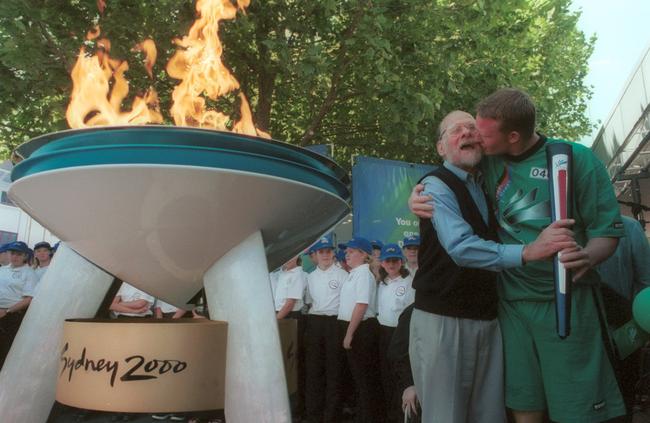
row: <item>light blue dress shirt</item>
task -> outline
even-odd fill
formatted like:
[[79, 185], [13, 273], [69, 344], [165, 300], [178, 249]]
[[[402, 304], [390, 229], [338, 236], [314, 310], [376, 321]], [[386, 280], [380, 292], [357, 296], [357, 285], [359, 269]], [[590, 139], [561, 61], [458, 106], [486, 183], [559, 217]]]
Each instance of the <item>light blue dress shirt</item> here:
[[[456, 197], [452, 190], [437, 177], [430, 176], [421, 181], [424, 185], [424, 194], [433, 197], [432, 204], [434, 208], [432, 222], [442, 246], [457, 265], [462, 267], [479, 268], [494, 271], [498, 271], [508, 268], [522, 266], [522, 257], [523, 245], [506, 245], [483, 239], [475, 234], [470, 224], [464, 220]], [[485, 223], [488, 224], [488, 208], [482, 188], [480, 171], [475, 176], [445, 161], [443, 165], [463, 181], [478, 208]]]

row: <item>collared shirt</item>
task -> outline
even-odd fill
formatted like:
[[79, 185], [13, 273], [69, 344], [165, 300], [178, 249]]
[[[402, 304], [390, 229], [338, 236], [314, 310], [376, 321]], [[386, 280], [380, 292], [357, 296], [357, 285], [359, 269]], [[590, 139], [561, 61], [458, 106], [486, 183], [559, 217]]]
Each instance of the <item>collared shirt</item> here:
[[278, 280], [281, 269], [279, 268], [269, 273], [269, 278], [271, 289], [272, 295], [275, 302], [275, 298]]
[[33, 297], [36, 287], [37, 279], [33, 269], [27, 265], [15, 267], [9, 265], [0, 267], [0, 308], [8, 308], [19, 302], [25, 297]]
[[368, 264], [363, 264], [351, 270], [348, 277], [341, 290], [339, 310], [337, 318], [339, 320], [350, 321], [355, 307], [357, 303], [364, 304], [368, 304], [368, 306], [362, 320], [375, 317], [376, 315], [376, 284], [374, 276], [371, 272]]
[[[603, 237], [620, 238], [624, 235], [619, 209], [608, 172], [602, 163], [589, 148], [578, 143], [557, 139], [547, 138], [540, 134], [538, 142], [518, 157], [494, 155], [484, 157], [480, 166], [484, 174], [486, 190], [492, 203], [499, 228], [499, 237], [502, 243], [525, 245], [534, 242], [545, 228], [552, 223], [550, 206], [551, 196], [548, 180], [546, 145], [563, 144], [570, 146], [573, 153], [572, 166], [573, 172], [573, 218], [575, 222], [571, 229], [578, 245], [586, 245], [590, 239]], [[555, 296], [555, 285], [552, 261], [535, 261], [524, 266], [505, 269], [499, 274], [498, 286], [500, 299], [508, 301], [552, 301]], [[597, 272], [588, 272], [580, 279], [581, 284], [597, 283]]]
[[[152, 306], [155, 301], [154, 297], [148, 294], [125, 282], [123, 282], [118, 291], [116, 295], [121, 297], [121, 302], [129, 302], [144, 299]], [[135, 317], [142, 316], [149, 316], [153, 314], [151, 307], [144, 313], [135, 313], [113, 312], [117, 316], [122, 315]]]
[[172, 305], [157, 298], [156, 298], [154, 302], [153, 308], [160, 308], [161, 312], [164, 313], [174, 313], [179, 310], [179, 308]]
[[310, 299], [312, 305], [308, 314], [319, 315], [335, 316], [338, 314], [341, 288], [348, 276], [347, 272], [334, 264], [324, 271], [318, 267], [311, 273], [307, 276], [308, 290], [307, 295]]
[[394, 279], [387, 277], [384, 282], [379, 283], [377, 293], [377, 319], [382, 326], [397, 327], [399, 316], [407, 306], [414, 302], [415, 296], [415, 291], [412, 287], [412, 276], [409, 275], [405, 278], [399, 276]]
[[287, 299], [295, 299], [296, 301], [292, 311], [300, 311], [304, 304], [304, 300], [303, 300], [306, 287], [306, 275], [301, 266], [298, 266], [288, 271], [282, 270], [279, 272], [275, 296], [275, 307], [276, 311], [281, 310]]
[[412, 279], [414, 277], [416, 272], [417, 272], [418, 266], [414, 267], [409, 264], [411, 263], [405, 262], [405, 264], [404, 264], [406, 268], [409, 272]]
[[[507, 245], [485, 240], [476, 235], [471, 226], [464, 220], [455, 194], [448, 186], [437, 177], [429, 176], [422, 181], [425, 187], [423, 195], [430, 195], [433, 199], [431, 203], [434, 207], [432, 222], [442, 246], [458, 266], [498, 271], [508, 268], [522, 266], [523, 245]], [[458, 177], [464, 183], [481, 214], [483, 219], [487, 224], [489, 211], [482, 187], [480, 172], [475, 176], [445, 161], [444, 166]]]
[[37, 278], [39, 282], [49, 267], [49, 264], [48, 266], [38, 267], [34, 269], [34, 271], [37, 277]]

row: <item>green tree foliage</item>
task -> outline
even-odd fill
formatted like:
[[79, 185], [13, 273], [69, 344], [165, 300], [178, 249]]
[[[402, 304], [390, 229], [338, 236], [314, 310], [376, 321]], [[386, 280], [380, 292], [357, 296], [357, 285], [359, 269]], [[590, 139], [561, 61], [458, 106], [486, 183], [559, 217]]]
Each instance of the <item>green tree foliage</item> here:
[[[360, 154], [417, 162], [432, 162], [434, 155], [435, 127], [444, 114], [457, 108], [472, 111], [478, 100], [501, 86], [517, 86], [529, 92], [538, 105], [541, 131], [574, 140], [593, 129], [585, 114], [586, 103], [592, 94], [584, 81], [593, 44], [575, 27], [579, 15], [568, 10], [569, 0], [314, 0], [252, 0], [250, 7], [235, 20], [222, 23], [220, 31], [225, 50], [224, 60], [239, 80], [252, 105], [257, 125], [278, 139], [301, 145], [334, 143], [338, 158], [347, 163], [351, 155]], [[27, 0], [20, 2], [0, 2], [0, 135], [5, 155], [19, 143], [36, 135], [66, 128], [64, 116], [71, 85], [68, 75], [88, 30], [97, 22], [113, 45], [112, 56], [128, 60], [131, 95], [142, 92], [152, 84], [160, 94], [162, 110], [169, 124], [170, 95], [175, 82], [163, 70], [174, 51], [173, 38], [185, 35], [195, 16], [192, 0], [107, 0], [105, 13], [100, 17], [95, 0]], [[154, 81], [148, 78], [137, 53], [130, 52], [134, 45], [148, 36], [156, 41], [159, 52]], [[236, 110], [234, 94], [216, 103], [220, 108]]]

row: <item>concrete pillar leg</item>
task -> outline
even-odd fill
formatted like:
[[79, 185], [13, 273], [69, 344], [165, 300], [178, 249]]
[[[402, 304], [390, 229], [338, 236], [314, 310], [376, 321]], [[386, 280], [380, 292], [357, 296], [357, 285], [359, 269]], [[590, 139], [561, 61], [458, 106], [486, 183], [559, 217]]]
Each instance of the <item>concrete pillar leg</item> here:
[[9, 423], [41, 423], [46, 421], [55, 399], [56, 384], [58, 375], [60, 352], [64, 320], [70, 318], [89, 318], [94, 317], [113, 280], [112, 276], [97, 267], [61, 243], [50, 266], [39, 283], [38, 290], [25, 316], [0, 374], [0, 420]]
[[204, 285], [211, 318], [228, 322], [228, 337], [226, 370], [225, 405], [226, 420], [230, 423], [290, 423], [291, 419], [279, 334], [274, 309], [262, 236], [259, 230], [230, 251], [209, 269], [204, 276]]

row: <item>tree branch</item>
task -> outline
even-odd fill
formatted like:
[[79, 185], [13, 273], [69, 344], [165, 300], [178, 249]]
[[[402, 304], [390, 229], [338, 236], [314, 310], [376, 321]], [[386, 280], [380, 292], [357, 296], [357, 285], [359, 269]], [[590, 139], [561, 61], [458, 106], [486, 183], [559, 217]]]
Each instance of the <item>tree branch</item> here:
[[42, 22], [38, 22], [38, 26], [40, 29], [41, 34], [47, 43], [52, 47], [55, 54], [61, 61], [67, 71], [70, 69], [67, 57], [66, 58], [65, 52], [61, 51], [61, 50], [57, 44], [56, 40], [53, 39]]
[[258, 96], [258, 100], [255, 115], [256, 125], [263, 131], [268, 132], [269, 130], [272, 105], [272, 99], [275, 86], [275, 82], [277, 71], [272, 64], [271, 53], [263, 41], [268, 31], [268, 22], [261, 23], [261, 20], [256, 29], [256, 40], [259, 58], [259, 66], [257, 66]]
[[372, 1], [368, 0], [362, 3], [344, 33], [341, 39], [341, 46], [337, 54], [337, 58], [333, 68], [334, 74], [332, 75], [330, 88], [319, 110], [313, 118], [301, 137], [299, 144], [301, 146], [307, 145], [314, 136], [322, 123], [324, 118], [331, 110], [337, 99], [339, 85], [343, 78], [352, 60], [352, 58], [347, 55], [348, 51], [345, 41], [354, 35], [368, 7], [371, 7]]

